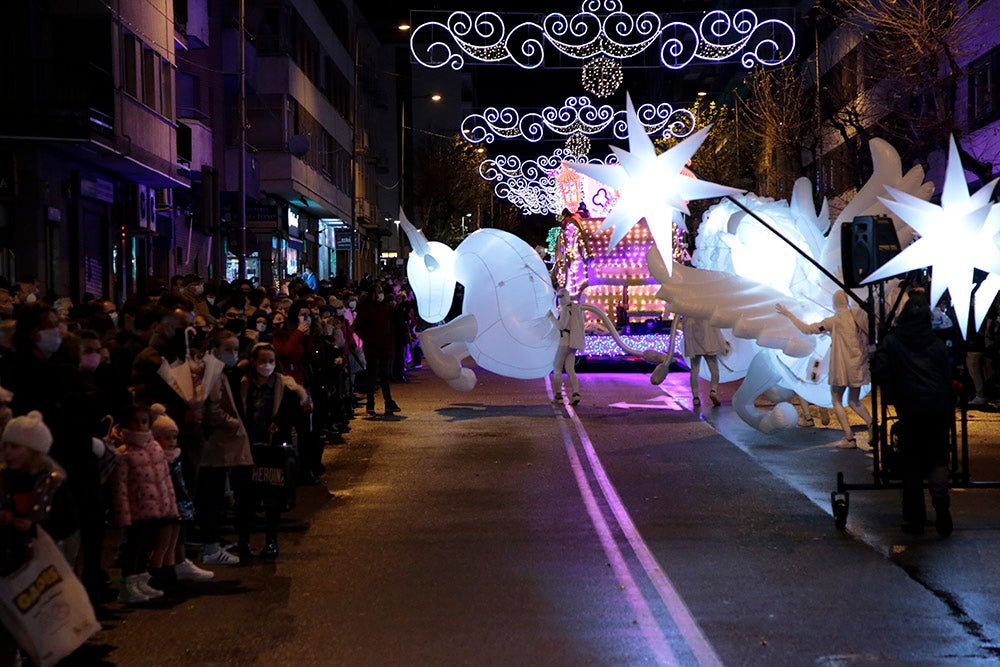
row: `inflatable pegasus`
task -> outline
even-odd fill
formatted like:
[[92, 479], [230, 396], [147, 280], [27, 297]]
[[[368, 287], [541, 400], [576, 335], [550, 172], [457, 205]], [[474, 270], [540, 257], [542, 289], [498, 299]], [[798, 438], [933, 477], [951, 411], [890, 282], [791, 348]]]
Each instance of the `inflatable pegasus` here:
[[454, 319], [421, 332], [419, 338], [426, 363], [455, 390], [470, 391], [476, 384], [475, 372], [461, 364], [469, 356], [482, 368], [507, 377], [523, 379], [544, 378], [551, 372], [559, 341], [551, 280], [545, 265], [532, 247], [514, 235], [498, 229], [480, 229], [468, 236], [454, 250], [442, 243], [430, 241], [400, 213], [400, 223], [413, 249], [407, 263], [408, 280], [415, 295], [420, 316], [428, 322], [442, 322], [451, 307], [457, 282], [464, 287], [462, 314]]
[[[803, 335], [784, 317], [776, 313], [775, 304], [782, 303], [800, 319], [812, 323], [832, 314], [831, 296], [839, 288], [823, 272], [731, 201], [724, 201], [708, 210], [697, 233], [694, 268], [675, 265], [670, 272], [657, 252], [647, 254], [650, 273], [662, 284], [657, 296], [669, 302], [672, 312], [708, 319], [712, 325], [721, 328], [733, 351], [722, 360], [723, 381], [744, 378], [733, 400], [734, 408], [749, 425], [768, 433], [796, 426], [797, 413], [789, 401], [795, 393], [818, 406], [831, 407], [828, 380], [829, 338]], [[877, 197], [886, 195], [886, 185], [925, 200], [931, 196], [933, 184], [923, 182], [923, 168], [915, 167], [904, 174], [898, 154], [885, 140], [870, 141], [875, 173], [830, 226], [827, 203], [816, 213], [808, 179], [798, 179], [790, 202], [763, 199], [751, 194], [736, 198], [835, 276], [842, 276], [840, 224], [862, 215], [892, 215]], [[895, 216], [894, 222], [902, 247], [912, 241], [913, 231]], [[777, 403], [770, 412], [760, 412], [754, 402], [762, 393]]]

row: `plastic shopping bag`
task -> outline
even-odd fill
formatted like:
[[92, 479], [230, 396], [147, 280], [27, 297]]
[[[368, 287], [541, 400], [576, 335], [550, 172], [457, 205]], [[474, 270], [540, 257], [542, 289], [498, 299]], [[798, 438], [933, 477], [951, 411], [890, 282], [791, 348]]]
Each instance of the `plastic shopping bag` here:
[[0, 620], [22, 650], [28, 654], [33, 664], [42, 667], [53, 665], [72, 653], [100, 628], [85, 590], [62, 553], [42, 527], [37, 527], [37, 536], [32, 542], [33, 557], [7, 577], [0, 577]]

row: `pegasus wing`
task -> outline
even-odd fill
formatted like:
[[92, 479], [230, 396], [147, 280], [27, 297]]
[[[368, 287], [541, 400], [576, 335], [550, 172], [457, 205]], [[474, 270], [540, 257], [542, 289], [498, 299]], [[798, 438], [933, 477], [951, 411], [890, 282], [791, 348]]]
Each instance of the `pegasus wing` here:
[[732, 273], [700, 269], [676, 264], [669, 275], [658, 253], [650, 252], [647, 256], [647, 263], [651, 273], [661, 284], [657, 297], [668, 302], [671, 312], [709, 320], [711, 325], [721, 329], [731, 329], [735, 337], [753, 340], [760, 346], [779, 350], [791, 357], [807, 357], [815, 350], [815, 338], [801, 333], [788, 319], [776, 312], [775, 305], [781, 302], [803, 319], [801, 314], [809, 305], [790, 300], [788, 295], [755, 281], [748, 280]]

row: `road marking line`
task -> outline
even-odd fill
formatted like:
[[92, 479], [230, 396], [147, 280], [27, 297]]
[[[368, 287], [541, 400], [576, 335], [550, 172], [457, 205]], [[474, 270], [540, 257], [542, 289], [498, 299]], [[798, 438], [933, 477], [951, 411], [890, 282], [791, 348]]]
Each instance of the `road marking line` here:
[[617, 522], [654, 587], [662, 600], [689, 649], [701, 665], [722, 665], [721, 660], [697, 624], [683, 600], [643, 540], [602, 465], [584, 426], [571, 406], [566, 405], [567, 413], [576, 430], [594, 476]]
[[646, 600], [632, 576], [624, 557], [598, 504], [574, 445], [572, 436], [565, 422], [565, 418], [557, 409], [557, 419], [574, 475], [586, 508], [611, 566], [626, 595], [630, 605], [637, 616], [636, 620], [656, 658], [658, 664], [669, 665], [680, 665], [652, 612]]

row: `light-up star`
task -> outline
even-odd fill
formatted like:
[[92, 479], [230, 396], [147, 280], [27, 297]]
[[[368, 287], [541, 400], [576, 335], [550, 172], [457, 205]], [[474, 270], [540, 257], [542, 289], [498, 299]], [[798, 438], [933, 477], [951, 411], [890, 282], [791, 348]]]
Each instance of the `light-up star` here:
[[635, 112], [631, 99], [627, 95], [626, 108], [628, 126], [629, 152], [612, 146], [620, 165], [569, 163], [569, 167], [619, 191], [621, 197], [598, 230], [613, 229], [609, 247], [615, 247], [641, 219], [645, 218], [658, 250], [664, 259], [669, 273], [672, 263], [674, 236], [672, 232], [672, 220], [678, 212], [689, 213], [687, 201], [743, 193], [738, 189], [720, 185], [684, 175], [685, 166], [703, 142], [710, 128], [705, 127], [670, 149], [658, 155]]
[[[997, 179], [970, 195], [955, 141], [952, 136], [940, 207], [887, 186], [886, 190], [894, 199], [879, 198], [882, 203], [917, 231], [920, 238], [872, 274], [865, 282], [872, 282], [926, 267], [932, 267], [930, 302], [933, 308], [947, 288], [961, 329], [965, 336], [969, 313], [975, 268], [1000, 276], [1000, 247], [997, 242], [1000, 231], [1000, 205], [991, 205], [990, 201]], [[977, 294], [977, 302], [991, 302], [1000, 287], [995, 280], [988, 280], [979, 288], [993, 294]], [[977, 311], [977, 328], [986, 313]]]

